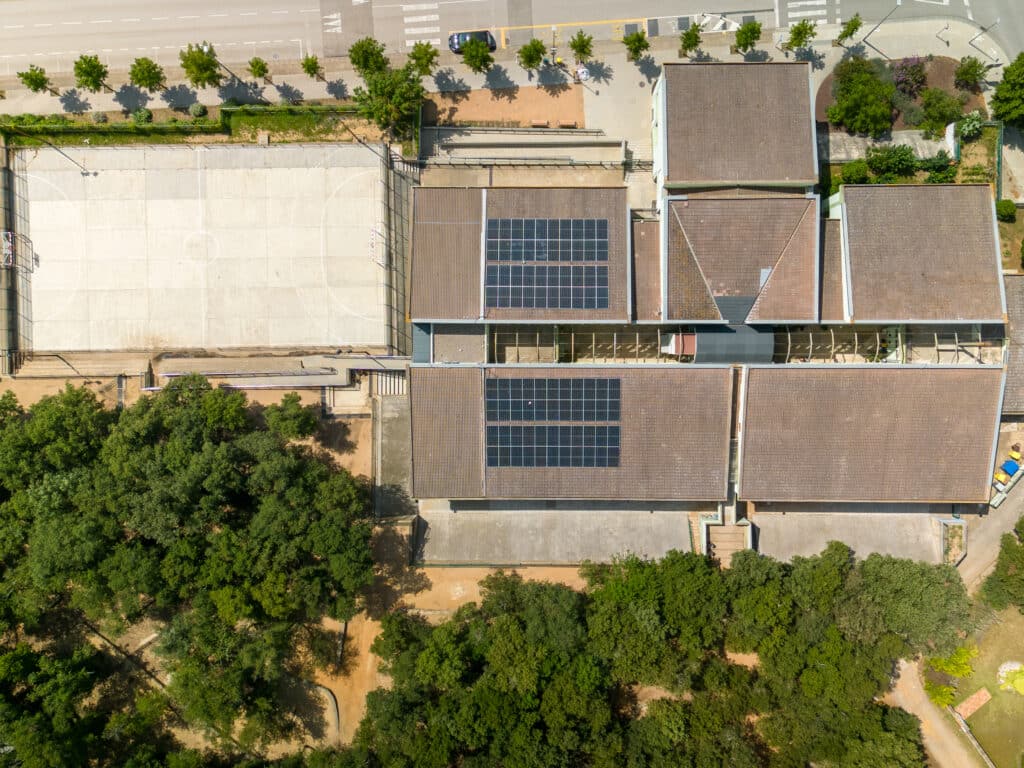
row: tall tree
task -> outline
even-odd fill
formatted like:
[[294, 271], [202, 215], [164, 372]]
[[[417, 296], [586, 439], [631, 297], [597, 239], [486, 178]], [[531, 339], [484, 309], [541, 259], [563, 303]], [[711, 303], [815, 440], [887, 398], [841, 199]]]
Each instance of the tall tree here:
[[702, 42], [702, 25], [694, 23], [680, 34], [680, 55], [687, 58], [690, 54], [699, 49]]
[[388, 61], [384, 53], [385, 48], [382, 43], [371, 37], [364, 37], [353, 43], [348, 52], [349, 59], [356, 72], [365, 79], [370, 74], [382, 72], [388, 67]]
[[786, 50], [798, 50], [804, 48], [813, 40], [816, 35], [817, 29], [816, 24], [808, 19], [803, 19], [790, 27], [789, 35], [785, 45]]
[[637, 30], [637, 31], [626, 35], [622, 38], [622, 42], [627, 51], [627, 59], [634, 62], [638, 61], [643, 54], [650, 49], [650, 42], [644, 30]]
[[439, 56], [439, 52], [431, 43], [422, 40], [415, 43], [409, 53], [408, 58], [414, 70], [422, 77], [430, 76], [436, 67]]
[[835, 102], [827, 111], [829, 122], [846, 127], [850, 132], [865, 133], [878, 138], [891, 129], [893, 102], [896, 86], [881, 79], [872, 64], [863, 57], [855, 56], [840, 62], [836, 67], [834, 75], [833, 92]]
[[73, 67], [77, 87], [93, 92], [98, 92], [105, 86], [108, 73], [108, 69], [97, 56], [82, 54], [75, 62]]
[[520, 48], [517, 55], [520, 66], [527, 70], [535, 70], [540, 67], [546, 52], [546, 48], [543, 42], [534, 38]]
[[1019, 127], [1024, 126], [1024, 53], [1020, 53], [1014, 61], [1004, 68], [1002, 80], [996, 85], [990, 104], [994, 117], [1007, 123]]
[[844, 22], [838, 35], [835, 41], [840, 45], [842, 45], [854, 37], [860, 29], [862, 25], [862, 20], [858, 12]]
[[30, 64], [27, 70], [17, 73], [17, 76], [24, 86], [34, 92], [54, 91], [53, 90], [50, 80], [44, 69], [33, 64]]
[[268, 77], [269, 71], [269, 66], [265, 60], [259, 57], [252, 57], [247, 64], [247, 68], [251, 76], [258, 79], [264, 80]]
[[311, 54], [304, 57], [300, 62], [303, 72], [310, 77], [318, 80], [322, 75], [322, 68], [317, 56]]
[[410, 135], [426, 93], [418, 74], [409, 64], [397, 70], [390, 69], [368, 75], [365, 87], [357, 86], [354, 90], [353, 97], [360, 116], [375, 123], [379, 127], [397, 138]]
[[753, 49], [760, 40], [762, 31], [760, 22], [754, 21], [749, 21], [742, 24], [736, 31], [736, 48], [741, 52], [746, 53]]
[[587, 34], [580, 28], [569, 41], [569, 46], [573, 53], [575, 58], [578, 63], [584, 63], [591, 59], [593, 52], [593, 37]]
[[179, 52], [179, 59], [187, 79], [194, 87], [199, 88], [211, 86], [216, 87], [220, 85], [223, 79], [215, 49], [210, 43], [204, 41], [199, 44], [188, 44], [186, 48]]
[[163, 68], [155, 61], [146, 57], [135, 58], [130, 68], [129, 75], [130, 82], [137, 87], [152, 91], [162, 88], [165, 81], [165, 74]]
[[474, 73], [483, 73], [490, 69], [493, 65], [494, 59], [486, 42], [475, 38], [472, 38], [463, 45], [462, 53], [464, 62]]

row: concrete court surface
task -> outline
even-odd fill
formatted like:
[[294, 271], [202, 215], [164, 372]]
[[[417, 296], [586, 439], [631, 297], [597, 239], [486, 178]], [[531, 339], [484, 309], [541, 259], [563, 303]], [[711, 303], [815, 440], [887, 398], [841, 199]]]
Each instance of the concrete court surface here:
[[479, 565], [546, 565], [577, 564], [587, 560], [607, 562], [615, 557], [629, 553], [649, 558], [660, 558], [670, 550], [691, 551], [687, 511], [627, 511], [566, 509], [498, 511], [461, 510], [457, 512], [422, 508], [418, 545], [423, 564], [457, 563]]
[[371, 149], [356, 144], [269, 146], [181, 145], [18, 150], [14, 164], [19, 208], [39, 263], [32, 277], [33, 346], [36, 351], [262, 348], [384, 345], [386, 341], [381, 160]]
[[757, 528], [756, 540], [758, 552], [786, 562], [795, 556], [811, 556], [819, 553], [833, 540], [850, 543], [857, 557], [862, 558], [874, 553], [935, 563], [942, 562], [941, 527], [936, 516], [926, 513], [894, 513], [890, 512], [868, 513], [855, 512], [841, 513], [794, 512], [786, 514], [758, 512], [750, 518]]

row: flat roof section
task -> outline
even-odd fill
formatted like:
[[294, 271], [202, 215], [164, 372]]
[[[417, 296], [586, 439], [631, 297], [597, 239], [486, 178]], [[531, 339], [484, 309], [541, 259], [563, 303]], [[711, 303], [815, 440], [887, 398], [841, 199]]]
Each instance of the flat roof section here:
[[[666, 206], [669, 251], [667, 255], [668, 319], [701, 321], [725, 319], [731, 322], [759, 324], [816, 322], [818, 317], [818, 198], [796, 197], [702, 199], [672, 199]], [[742, 298], [750, 301], [742, 316], [734, 317], [726, 310]]]
[[635, 316], [638, 321], [657, 321], [661, 319], [661, 280], [660, 257], [660, 223], [656, 221], [638, 221], [633, 222], [632, 242], [633, 246], [633, 287], [635, 299]]
[[786, 184], [814, 184], [817, 179], [815, 137], [811, 100], [810, 67], [807, 63], [688, 63], [665, 63], [667, 154], [666, 186]]
[[1008, 333], [1009, 349], [1007, 368], [1007, 378], [1003, 403], [1003, 413], [1017, 415], [1024, 414], [1024, 275], [1005, 275], [1004, 277], [1009, 325]]
[[842, 222], [837, 219], [826, 219], [821, 224], [822, 251], [820, 273], [821, 292], [820, 323], [845, 323], [843, 297], [843, 274], [841, 234]]
[[412, 369], [413, 446], [414, 488], [418, 498], [665, 500], [724, 500], [726, 489], [733, 372], [727, 367], [517, 367]]
[[757, 502], [772, 501], [983, 502], [989, 499], [995, 433], [999, 420], [1004, 372], [1001, 367], [953, 368], [890, 366], [830, 366], [750, 367], [746, 373], [738, 497]]
[[380, 159], [373, 149], [352, 143], [258, 147], [234, 145], [140, 145], [111, 148], [41, 147], [14, 151], [14, 172], [23, 195], [18, 203], [39, 261], [31, 281], [33, 347], [38, 351], [75, 351], [244, 348], [309, 348], [387, 344], [387, 309], [384, 298], [383, 208]]
[[1005, 322], [1006, 311], [1003, 299], [999, 246], [996, 231], [992, 191], [988, 185], [867, 185], [842, 187], [844, 225], [846, 229], [845, 265], [852, 304], [853, 323]]

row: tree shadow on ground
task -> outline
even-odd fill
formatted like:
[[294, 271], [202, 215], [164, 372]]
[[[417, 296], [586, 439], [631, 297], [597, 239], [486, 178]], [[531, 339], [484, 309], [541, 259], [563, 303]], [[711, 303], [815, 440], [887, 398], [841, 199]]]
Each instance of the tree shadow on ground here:
[[337, 702], [330, 693], [321, 693], [321, 689], [313, 683], [290, 674], [285, 674], [280, 677], [279, 688], [279, 701], [284, 705], [299, 729], [315, 741], [326, 737], [327, 723], [324, 712], [325, 698], [330, 698], [332, 701], [330, 706], [337, 707]]
[[357, 447], [350, 437], [351, 429], [347, 422], [333, 419], [322, 421], [316, 436], [318, 442], [326, 448], [343, 454], [351, 452]]
[[82, 114], [91, 108], [88, 98], [76, 88], [72, 88], [62, 93], [59, 98], [63, 111], [74, 114]]
[[716, 59], [708, 52], [702, 49], [698, 49], [691, 53], [689, 57], [691, 61], [700, 63], [716, 61]]
[[349, 97], [348, 87], [344, 81], [341, 78], [326, 82], [326, 91], [331, 97], [339, 100], [343, 100]]
[[373, 581], [364, 591], [363, 596], [366, 613], [371, 619], [378, 620], [398, 603], [404, 595], [416, 594], [429, 588], [432, 583], [426, 573], [413, 565], [415, 553], [413, 549], [418, 538], [414, 524], [412, 531], [408, 532], [393, 526], [382, 526], [375, 531], [370, 544], [376, 565]]
[[440, 93], [446, 98], [457, 102], [469, 98], [470, 86], [461, 78], [456, 77], [453, 68], [438, 69], [433, 76], [434, 83]]
[[605, 84], [609, 83], [613, 77], [614, 71], [610, 65], [604, 62], [598, 61], [587, 61], [586, 67], [590, 74], [590, 79], [598, 83]]
[[234, 101], [240, 104], [251, 103], [267, 103], [263, 95], [263, 88], [255, 83], [245, 81], [232, 77], [217, 88], [218, 96], [222, 102]]
[[161, 94], [161, 98], [171, 109], [180, 110], [187, 110], [192, 104], [197, 103], [197, 91], [184, 84], [181, 84], [164, 89]]
[[291, 104], [296, 104], [301, 102], [304, 97], [303, 92], [288, 83], [274, 84], [274, 86], [282, 103]]
[[825, 54], [808, 47], [799, 49], [795, 53], [794, 57], [796, 61], [805, 62], [809, 62], [813, 70], [823, 70], [825, 66]]
[[549, 66], [538, 71], [538, 86], [550, 95], [557, 95], [570, 89], [570, 78], [566, 71], [559, 67]]
[[124, 84], [115, 93], [113, 97], [114, 101], [119, 104], [125, 114], [133, 112], [138, 109], [146, 107], [151, 100], [151, 95], [136, 86]]
[[514, 100], [518, 94], [519, 86], [511, 78], [507, 70], [502, 65], [498, 64], [491, 67], [487, 72], [485, 76], [485, 87], [491, 91], [491, 98], [496, 100], [503, 99], [510, 101]]
[[772, 58], [767, 50], [759, 49], [755, 49], [745, 52], [743, 55], [744, 62], [749, 63], [763, 63], [771, 61]]
[[648, 84], [657, 79], [661, 73], [661, 68], [653, 57], [649, 54], [642, 57], [635, 62], [638, 70], [645, 78]]
[[850, 58], [857, 58], [866, 57], [867, 50], [865, 45], [861, 42], [848, 46], [843, 46], [845, 50], [842, 56], [843, 61]]

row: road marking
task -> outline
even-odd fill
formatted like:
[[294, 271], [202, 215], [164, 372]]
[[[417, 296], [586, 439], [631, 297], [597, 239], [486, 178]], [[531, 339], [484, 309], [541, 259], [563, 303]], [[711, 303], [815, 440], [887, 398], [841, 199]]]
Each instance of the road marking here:
[[64, 21], [66, 22], [61, 22], [62, 25], [80, 25], [84, 22], [78, 21]]
[[429, 10], [438, 10], [438, 3], [422, 3], [420, 4], [405, 5], [401, 6], [403, 13], [416, 11]]
[[822, 9], [820, 10], [798, 12], [788, 12], [787, 15], [790, 18], [797, 18], [817, 16], [823, 16], [827, 15], [827, 10]]
[[24, 25], [6, 25], [5, 24], [4, 29], [19, 29], [24, 28]]
[[436, 47], [440, 46], [440, 39], [422, 39], [418, 40], [412, 39], [406, 39], [406, 47], [413, 47], [416, 43], [421, 42], [425, 42], [430, 44]]
[[825, 6], [828, 0], [794, 0], [796, 1], [787, 3], [787, 8], [792, 8], [800, 6]]
[[105, 20], [93, 20], [88, 23], [92, 24], [98, 24], [113, 23], [111, 19], [107, 19]]
[[313, 8], [311, 9], [302, 9], [297, 12], [301, 13], [319, 13], [319, 9], [317, 8]]
[[139, 22], [142, 20], [139, 18], [123, 18], [119, 20], [122, 22]]
[[[113, 49], [101, 49], [102, 52], [107, 53], [112, 52]], [[55, 54], [50, 54], [53, 55], [57, 55]]]
[[426, 34], [440, 32], [440, 27], [436, 26], [431, 27], [421, 27], [405, 28], [404, 33], [405, 35]]
[[404, 17], [403, 21], [406, 23], [412, 23], [434, 21], [439, 21], [439, 15], [435, 14], [431, 15], [413, 16]]
[[183, 15], [176, 17], [179, 19], [197, 19], [201, 17], [197, 15], [196, 15]]
[[226, 13], [225, 13], [217, 13], [213, 14], [207, 14], [208, 18], [213, 18], [226, 17], [230, 15]]
[[151, 17], [151, 20], [158, 21], [167, 20], [171, 17], [163, 16], [165, 17]]
[[240, 15], [238, 16], [256, 16], [258, 12], [242, 12], [238, 14]]
[[49, 27], [53, 26], [52, 23], [37, 23], [32, 25], [34, 26], [32, 27], [40, 28], [45, 27]]
[[287, 14], [290, 12], [287, 10], [274, 10], [270, 12], [273, 14]]
[[255, 45], [256, 43], [256, 41], [245, 41], [241, 44], [246, 45]]

